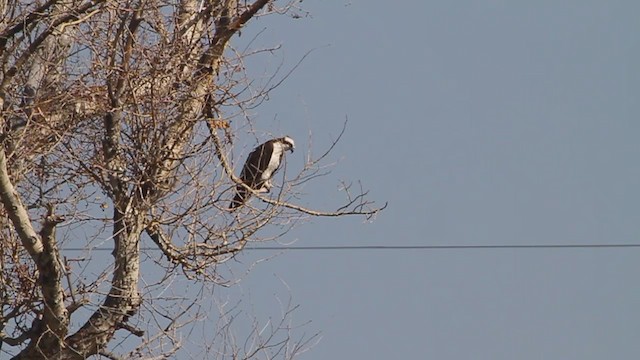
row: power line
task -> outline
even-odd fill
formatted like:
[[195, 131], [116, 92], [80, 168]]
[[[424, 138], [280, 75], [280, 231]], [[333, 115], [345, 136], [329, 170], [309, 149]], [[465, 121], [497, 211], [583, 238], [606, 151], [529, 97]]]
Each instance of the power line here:
[[[528, 244], [516, 245], [497, 244], [493, 245], [347, 245], [325, 246], [270, 246], [248, 247], [242, 249], [250, 251], [256, 250], [261, 251], [282, 251], [286, 250], [303, 251], [336, 250], [340, 251], [345, 250], [451, 250], [494, 249], [556, 249], [587, 248], [640, 248], [640, 244]], [[86, 251], [86, 248], [67, 248], [62, 251]], [[114, 249], [108, 248], [94, 248], [90, 251], [111, 251]], [[140, 250], [150, 251], [159, 250], [155, 247], [145, 247]]]
[[287, 246], [279, 247], [275, 246], [255, 247], [249, 249], [251, 250], [436, 250], [459, 249], [519, 249], [542, 248], [609, 248], [632, 247], [640, 247], [640, 244], [546, 244], [541, 244], [537, 245], [533, 244], [526, 244], [524, 245], [401, 245], [397, 246], [391, 245], [388, 246], [382, 245], [324, 246]]

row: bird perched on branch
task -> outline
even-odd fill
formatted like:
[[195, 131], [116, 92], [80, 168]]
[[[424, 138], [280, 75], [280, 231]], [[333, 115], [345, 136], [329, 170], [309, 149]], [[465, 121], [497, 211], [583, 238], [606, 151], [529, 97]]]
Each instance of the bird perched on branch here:
[[[261, 193], [268, 193], [272, 186], [271, 179], [280, 167], [285, 151], [294, 151], [295, 145], [293, 138], [287, 136], [278, 138], [270, 140], [256, 147], [249, 155], [240, 174], [240, 180], [249, 187], [255, 191]], [[229, 209], [232, 211], [244, 204], [251, 195], [251, 191], [241, 184], [238, 184], [236, 188], [236, 195], [230, 204]]]

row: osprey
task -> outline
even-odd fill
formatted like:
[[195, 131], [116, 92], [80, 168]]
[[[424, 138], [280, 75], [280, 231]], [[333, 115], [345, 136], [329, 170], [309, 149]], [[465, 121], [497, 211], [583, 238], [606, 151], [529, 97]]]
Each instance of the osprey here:
[[[286, 136], [270, 140], [256, 147], [249, 155], [240, 174], [240, 180], [256, 192], [264, 193], [268, 193], [272, 186], [271, 179], [280, 167], [285, 150], [293, 152], [295, 145], [293, 138]], [[250, 197], [251, 191], [239, 183], [236, 188], [236, 194], [229, 207], [232, 211], [243, 204]]]

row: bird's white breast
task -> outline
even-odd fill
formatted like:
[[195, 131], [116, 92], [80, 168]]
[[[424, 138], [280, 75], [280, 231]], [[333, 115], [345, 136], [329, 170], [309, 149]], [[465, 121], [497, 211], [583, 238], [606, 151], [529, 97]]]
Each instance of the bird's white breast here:
[[267, 169], [262, 173], [262, 179], [267, 180], [271, 178], [274, 172], [280, 166], [281, 159], [283, 152], [283, 148], [282, 144], [278, 143], [274, 143], [273, 148], [273, 152], [270, 159]]

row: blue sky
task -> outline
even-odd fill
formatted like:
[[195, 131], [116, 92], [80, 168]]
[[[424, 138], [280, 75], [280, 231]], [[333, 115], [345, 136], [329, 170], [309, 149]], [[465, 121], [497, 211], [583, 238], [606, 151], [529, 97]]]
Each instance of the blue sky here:
[[[340, 203], [339, 180], [361, 180], [373, 199], [390, 204], [387, 210], [370, 223], [358, 218], [309, 220], [281, 238], [300, 246], [333, 245], [512, 245], [640, 243], [640, 146], [638, 140], [640, 132], [640, 37], [640, 3], [631, 1], [446, 1], [303, 1], [311, 16], [296, 20], [285, 17], [265, 17], [253, 22], [239, 41], [247, 41], [264, 29], [253, 47], [282, 45], [281, 50], [248, 62], [254, 75], [269, 73], [282, 62], [289, 69], [308, 51], [314, 50], [254, 114], [256, 130], [277, 135], [290, 134], [302, 150], [288, 157], [288, 167], [301, 168], [305, 150], [320, 152], [338, 132], [348, 116], [348, 131], [329, 159], [336, 162], [332, 174], [305, 187], [300, 203], [327, 210]], [[292, 335], [322, 333], [322, 340], [301, 359], [573, 359], [632, 358], [640, 353], [640, 291], [636, 280], [640, 271], [640, 248], [573, 248], [569, 249], [505, 249], [354, 251], [287, 251], [255, 266], [235, 290], [219, 290], [219, 296], [240, 293], [248, 314], [264, 321], [279, 318], [281, 298], [300, 305], [293, 316], [296, 324], [310, 323], [295, 330]], [[239, 268], [274, 253], [253, 251], [239, 257]]]

